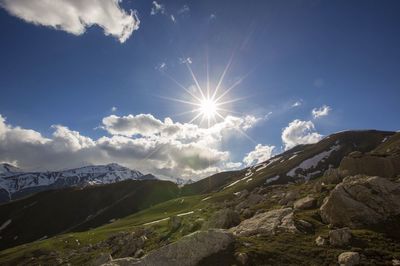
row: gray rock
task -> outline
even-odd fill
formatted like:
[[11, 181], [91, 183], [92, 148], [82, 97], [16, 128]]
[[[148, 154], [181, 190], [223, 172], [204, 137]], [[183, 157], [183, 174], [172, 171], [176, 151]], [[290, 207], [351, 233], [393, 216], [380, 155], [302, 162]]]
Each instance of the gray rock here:
[[315, 244], [318, 246], [326, 246], [328, 243], [327, 239], [321, 236], [318, 236], [315, 240]]
[[109, 262], [112, 261], [112, 258], [110, 254], [108, 253], [100, 253], [93, 261], [92, 259], [91, 265], [95, 266], [104, 264]]
[[245, 219], [249, 219], [250, 218], [254, 215], [254, 211], [253, 211], [248, 208], [247, 208], [243, 210], [242, 213], [242, 214]]
[[215, 230], [198, 231], [182, 238], [178, 241], [162, 247], [149, 253], [149, 254], [138, 260], [131, 258], [125, 258], [125, 260], [113, 260], [111, 265], [135, 265], [152, 266], [156, 265], [171, 266], [179, 265], [180, 266], [193, 266], [198, 264], [203, 259], [215, 253], [217, 253], [225, 249], [234, 242], [234, 238], [232, 234], [226, 231], [214, 229]]
[[379, 177], [373, 177], [359, 175], [344, 178], [343, 182], [337, 185], [331, 192], [329, 196], [324, 202], [320, 209], [321, 217], [325, 223], [329, 223], [335, 226], [348, 226], [352, 228], [362, 227], [368, 225], [373, 225], [386, 220], [388, 217], [400, 214], [400, 183], [391, 181], [385, 178]]
[[137, 232], [123, 232], [115, 234], [111, 236], [106, 240], [104, 244], [109, 247], [110, 247], [112, 251], [111, 255], [115, 258], [120, 258], [124, 257], [133, 256], [138, 249], [143, 249], [146, 238], [143, 232], [139, 231]]
[[295, 190], [285, 193], [284, 197], [279, 201], [280, 206], [281, 205], [288, 205], [296, 200], [300, 197], [300, 193], [296, 190]]
[[349, 228], [340, 228], [342, 229], [338, 229], [329, 231], [329, 241], [332, 246], [345, 246], [349, 244], [352, 236], [351, 237], [351, 232]]
[[239, 236], [250, 236], [260, 234], [272, 235], [278, 233], [279, 231], [298, 232], [294, 224], [293, 215], [293, 210], [290, 208], [281, 209], [273, 210], [263, 213], [258, 214], [249, 219], [243, 221], [237, 226], [231, 229], [230, 231]]
[[245, 209], [253, 206], [265, 200], [265, 198], [264, 197], [260, 195], [255, 193], [250, 193], [247, 198], [236, 205], [235, 209], [236, 211], [240, 211], [243, 209]]
[[296, 209], [300, 209], [304, 210], [306, 209], [310, 209], [314, 207], [316, 203], [316, 199], [313, 197], [309, 195], [305, 197], [298, 200], [294, 202], [294, 208]]
[[227, 229], [237, 225], [240, 223], [240, 217], [238, 213], [230, 209], [223, 209], [214, 213], [210, 218], [205, 224], [205, 228], [212, 228]]
[[182, 218], [177, 216], [172, 216], [169, 220], [169, 225], [171, 229], [172, 232], [173, 230], [173, 232], [177, 230], [178, 230], [182, 223]]
[[360, 256], [358, 252], [343, 252], [345, 253], [341, 253], [338, 257], [338, 262], [340, 266], [349, 266], [358, 265], [360, 262]]

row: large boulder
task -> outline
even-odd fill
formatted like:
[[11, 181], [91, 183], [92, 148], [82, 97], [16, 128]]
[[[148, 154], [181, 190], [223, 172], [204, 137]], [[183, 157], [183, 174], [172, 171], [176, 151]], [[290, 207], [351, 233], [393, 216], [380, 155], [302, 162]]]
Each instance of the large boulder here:
[[400, 183], [391, 181], [385, 178], [375, 176], [375, 177], [360, 175], [345, 178], [342, 183], [338, 184], [332, 191], [319, 210], [323, 221], [339, 227], [344, 226], [348, 226], [352, 228], [362, 227], [376, 224], [383, 221], [392, 216], [400, 214]]
[[384, 157], [371, 154], [366, 154], [361, 156], [347, 156], [343, 158], [340, 164], [339, 169], [342, 175], [353, 175], [362, 174], [372, 176], [378, 175], [384, 177], [393, 177], [397, 176], [400, 172], [400, 156], [388, 156]]
[[329, 242], [332, 246], [336, 246], [340, 247], [341, 246], [345, 246], [349, 244], [352, 236], [349, 228], [345, 227], [340, 229], [332, 230], [329, 232]]
[[243, 221], [237, 226], [231, 229], [230, 231], [239, 236], [250, 236], [259, 234], [263, 234], [272, 235], [278, 233], [279, 231], [298, 232], [295, 226], [293, 218], [293, 210], [290, 208], [283, 209], [279, 209], [273, 210], [263, 213], [258, 214], [249, 219]]
[[358, 265], [360, 262], [360, 256], [358, 252], [342, 252], [338, 257], [338, 262], [340, 266], [349, 266]]
[[223, 230], [215, 230], [202, 231], [198, 231], [182, 238], [178, 241], [162, 247], [149, 253], [149, 254], [140, 259], [127, 258], [116, 260], [104, 265], [137, 265], [150, 266], [154, 265], [173, 266], [177, 265], [184, 266], [188, 266], [197, 265], [202, 259], [226, 249], [231, 244], [234, 242], [234, 236], [230, 233]]
[[238, 213], [228, 208], [215, 212], [205, 224], [205, 228], [211, 228], [228, 229], [239, 224], [240, 222], [240, 217]]
[[297, 209], [303, 209], [301, 210], [309, 209], [313, 208], [316, 204], [316, 199], [313, 197], [309, 195], [305, 197], [298, 200], [294, 202], [294, 208]]

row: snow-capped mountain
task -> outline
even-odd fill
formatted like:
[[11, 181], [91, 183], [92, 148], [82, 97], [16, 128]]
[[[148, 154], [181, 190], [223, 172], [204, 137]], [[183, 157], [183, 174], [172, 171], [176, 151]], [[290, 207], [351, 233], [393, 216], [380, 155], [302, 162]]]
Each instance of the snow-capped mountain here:
[[7, 163], [3, 163], [1, 164], [0, 165], [0, 177], [11, 175], [15, 174], [13, 173], [24, 172], [20, 169], [19, 168]]
[[[35, 172], [24, 172], [18, 168], [8, 164], [0, 164], [0, 191], [4, 193], [8, 194], [8, 200], [18, 198], [25, 195], [44, 190], [71, 187], [82, 187], [100, 184], [108, 184], [122, 181], [130, 179], [133, 180], [156, 179], [151, 175], [143, 175], [141, 172], [127, 168], [114, 163], [113, 164], [103, 165], [87, 166], [79, 168], [59, 171]], [[0, 197], [0, 202], [4, 201], [4, 197]]]

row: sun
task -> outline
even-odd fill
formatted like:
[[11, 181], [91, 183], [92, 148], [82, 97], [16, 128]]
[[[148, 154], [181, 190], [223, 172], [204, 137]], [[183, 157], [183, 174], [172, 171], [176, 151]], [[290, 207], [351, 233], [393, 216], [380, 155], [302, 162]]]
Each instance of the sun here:
[[200, 111], [202, 114], [204, 116], [208, 118], [214, 118], [217, 112], [217, 101], [216, 103], [213, 99], [207, 98], [205, 99], [203, 99], [200, 104]]
[[241, 98], [230, 99], [229, 92], [240, 84], [247, 75], [237, 79], [232, 85], [226, 88], [222, 86], [223, 81], [229, 69], [233, 59], [231, 58], [225, 68], [217, 82], [212, 86], [210, 85], [208, 68], [207, 64], [206, 78], [203, 79], [203, 88], [198, 79], [192, 70], [191, 65], [191, 60], [185, 63], [193, 80], [194, 85], [190, 88], [183, 85], [165, 72], [162, 73], [165, 75], [181, 88], [188, 93], [191, 99], [187, 100], [165, 97], [164, 98], [188, 105], [194, 107], [190, 110], [176, 115], [181, 115], [190, 113], [194, 114], [193, 118], [187, 123], [192, 123], [197, 121], [200, 126], [205, 124], [209, 127], [219, 121], [224, 120], [229, 113], [239, 113], [227, 108], [228, 104], [241, 100]]

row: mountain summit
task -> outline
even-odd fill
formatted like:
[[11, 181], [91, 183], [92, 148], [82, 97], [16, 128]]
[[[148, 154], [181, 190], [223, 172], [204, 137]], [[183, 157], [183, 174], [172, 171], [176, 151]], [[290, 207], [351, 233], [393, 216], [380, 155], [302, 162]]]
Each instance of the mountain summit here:
[[95, 165], [72, 169], [58, 171], [36, 172], [25, 172], [18, 168], [9, 164], [0, 164], [0, 202], [19, 198], [37, 192], [52, 189], [57, 189], [71, 187], [84, 187], [93, 185], [108, 184], [114, 183], [126, 180], [132, 180], [155, 179], [155, 177], [151, 175], [143, 175], [140, 171], [133, 170], [115, 163], [104, 165]]

